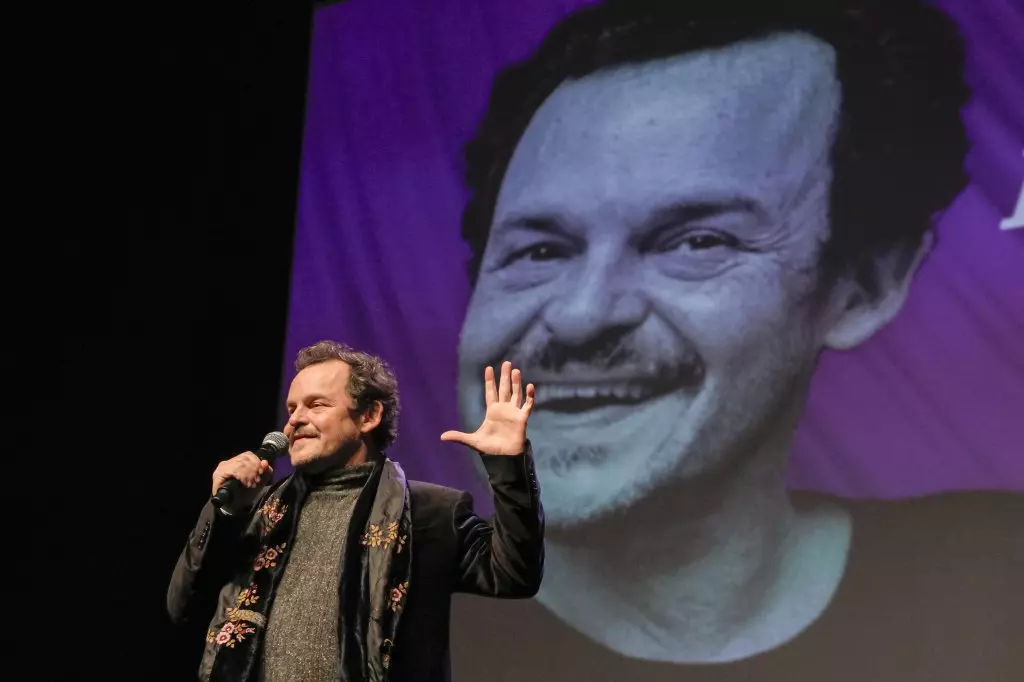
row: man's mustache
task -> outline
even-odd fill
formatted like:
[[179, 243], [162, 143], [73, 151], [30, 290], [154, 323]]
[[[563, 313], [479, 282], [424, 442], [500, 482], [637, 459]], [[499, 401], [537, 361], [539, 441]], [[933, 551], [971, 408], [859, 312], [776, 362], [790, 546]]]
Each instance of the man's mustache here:
[[619, 379], [637, 379], [651, 382], [690, 385], [697, 384], [703, 377], [705, 364], [690, 344], [677, 340], [671, 343], [655, 342], [634, 334], [607, 334], [576, 344], [568, 344], [552, 338], [540, 339], [524, 339], [508, 349], [506, 356], [520, 369], [527, 380], [579, 379], [592, 380], [606, 376]]

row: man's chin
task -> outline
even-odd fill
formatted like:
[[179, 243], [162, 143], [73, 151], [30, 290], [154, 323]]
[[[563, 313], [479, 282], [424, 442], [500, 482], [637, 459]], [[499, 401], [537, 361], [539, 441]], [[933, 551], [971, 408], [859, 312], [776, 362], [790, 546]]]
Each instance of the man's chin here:
[[290, 459], [293, 469], [302, 472], [310, 473], [310, 469], [315, 468], [322, 458], [317, 456], [316, 452], [308, 452], [294, 453], [290, 453]]
[[573, 530], [611, 519], [628, 517], [659, 489], [667, 485], [673, 486], [693, 454], [686, 441], [671, 433], [657, 433], [649, 427], [642, 433], [608, 433], [606, 438], [591, 438], [588, 443], [568, 443], [560, 435], [549, 441], [541, 433], [531, 436], [536, 456], [535, 465], [544, 500], [546, 521], [554, 529]]
[[652, 483], [644, 470], [629, 465], [624, 461], [616, 461], [616, 453], [599, 449], [576, 449], [571, 452], [562, 452], [557, 455], [541, 458], [536, 466], [544, 502], [546, 524], [554, 531], [568, 532], [624, 514], [648, 493]]

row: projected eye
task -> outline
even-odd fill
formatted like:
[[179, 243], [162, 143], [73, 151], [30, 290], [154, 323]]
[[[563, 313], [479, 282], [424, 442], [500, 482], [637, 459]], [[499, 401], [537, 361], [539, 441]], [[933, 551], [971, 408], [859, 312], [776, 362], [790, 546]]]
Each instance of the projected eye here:
[[731, 266], [741, 262], [743, 254], [751, 250], [732, 234], [711, 228], [677, 227], [658, 232], [643, 245], [642, 251], [663, 274], [676, 279], [697, 281], [717, 276], [728, 270]]
[[576, 261], [583, 252], [582, 246], [566, 240], [529, 236], [513, 235], [500, 241], [485, 259], [485, 264], [481, 272], [488, 276], [481, 280], [487, 286], [492, 286], [508, 291], [528, 289], [562, 277], [566, 272], [566, 265]]
[[740, 246], [739, 241], [731, 235], [721, 232], [703, 229], [705, 230], [682, 230], [666, 235], [654, 242], [649, 250], [654, 253], [664, 253], [681, 249], [692, 251], [705, 251], [721, 247], [735, 249]]
[[545, 242], [531, 245], [512, 254], [507, 260], [508, 263], [525, 260], [533, 262], [543, 262], [563, 259], [569, 257], [569, 250], [562, 245], [552, 242]]

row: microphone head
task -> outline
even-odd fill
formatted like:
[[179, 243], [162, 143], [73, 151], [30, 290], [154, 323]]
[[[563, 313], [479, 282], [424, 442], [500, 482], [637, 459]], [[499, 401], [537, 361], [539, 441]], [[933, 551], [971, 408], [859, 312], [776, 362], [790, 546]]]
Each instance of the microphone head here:
[[267, 433], [262, 442], [262, 446], [264, 447], [273, 449], [276, 454], [282, 454], [287, 451], [289, 444], [288, 438], [281, 431]]

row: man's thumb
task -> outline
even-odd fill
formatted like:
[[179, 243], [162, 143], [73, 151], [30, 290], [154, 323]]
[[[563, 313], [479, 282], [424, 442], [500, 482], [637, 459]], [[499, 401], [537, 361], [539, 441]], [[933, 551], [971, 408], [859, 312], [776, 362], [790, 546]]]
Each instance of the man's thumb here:
[[441, 434], [441, 440], [448, 442], [457, 442], [467, 444], [470, 437], [470, 434], [458, 431], [447, 431]]

